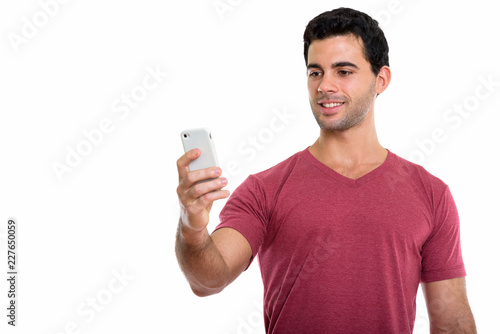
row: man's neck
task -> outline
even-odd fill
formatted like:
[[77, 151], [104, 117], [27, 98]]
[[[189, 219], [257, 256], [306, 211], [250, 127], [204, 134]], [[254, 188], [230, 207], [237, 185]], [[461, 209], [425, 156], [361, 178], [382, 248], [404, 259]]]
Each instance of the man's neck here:
[[321, 130], [320, 136], [314, 144], [309, 149], [312, 155], [321, 162], [341, 174], [352, 179], [356, 179], [366, 174], [381, 165], [385, 160], [388, 154], [387, 150], [379, 143], [375, 129], [374, 124], [368, 120], [364, 120], [369, 122], [360, 126], [356, 126], [344, 131], [329, 131]]

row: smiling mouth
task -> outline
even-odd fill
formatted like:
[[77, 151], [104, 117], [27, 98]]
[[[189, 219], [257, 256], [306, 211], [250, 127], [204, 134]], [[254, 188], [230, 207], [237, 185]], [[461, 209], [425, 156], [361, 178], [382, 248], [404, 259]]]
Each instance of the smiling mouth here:
[[321, 105], [325, 108], [332, 108], [340, 106], [344, 104], [345, 103], [322, 103]]

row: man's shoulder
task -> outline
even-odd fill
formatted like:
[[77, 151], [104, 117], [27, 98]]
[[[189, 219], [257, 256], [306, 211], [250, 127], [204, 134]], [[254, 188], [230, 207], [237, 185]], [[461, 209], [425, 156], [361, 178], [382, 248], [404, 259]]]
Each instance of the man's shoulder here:
[[255, 174], [251, 174], [236, 188], [228, 202], [228, 204], [236, 201], [248, 203], [255, 203], [256, 207], [260, 207], [263, 212], [271, 212], [274, 208], [273, 204], [276, 199], [280, 195], [283, 188], [296, 167], [304, 150], [296, 153], [282, 161], [271, 167]]
[[305, 150], [296, 153], [282, 161], [269, 168], [257, 173], [250, 175], [250, 176], [263, 182], [269, 182], [279, 180], [287, 177], [295, 168], [300, 159], [301, 155], [303, 155]]
[[287, 181], [289, 177], [300, 163], [301, 159], [307, 149], [305, 149], [294, 154], [271, 167], [256, 173], [250, 174], [240, 186], [242, 188], [249, 188], [249, 190], [257, 191], [269, 194], [279, 192], [280, 190]]
[[404, 177], [413, 182], [426, 188], [433, 188], [435, 191], [437, 187], [441, 190], [447, 187], [446, 183], [439, 177], [433, 174], [421, 165], [410, 161], [400, 156], [393, 153], [395, 155], [397, 163], [396, 164], [397, 168], [396, 169], [399, 174]]

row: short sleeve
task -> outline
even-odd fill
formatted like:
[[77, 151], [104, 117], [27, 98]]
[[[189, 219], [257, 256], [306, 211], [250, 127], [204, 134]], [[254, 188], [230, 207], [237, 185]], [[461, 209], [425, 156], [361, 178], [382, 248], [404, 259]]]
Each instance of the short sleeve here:
[[458, 212], [454, 200], [448, 187], [446, 187], [444, 193], [439, 201], [435, 211], [434, 227], [429, 237], [422, 247], [422, 265], [421, 282], [428, 282], [448, 279], [462, 277], [466, 276], [464, 265], [462, 257], [460, 238], [460, 226]]
[[215, 230], [227, 227], [235, 229], [246, 238], [250, 245], [252, 250], [252, 262], [256, 255], [264, 239], [268, 221], [265, 206], [265, 199], [264, 192], [258, 179], [251, 175], [235, 190], [220, 213], [220, 223]]

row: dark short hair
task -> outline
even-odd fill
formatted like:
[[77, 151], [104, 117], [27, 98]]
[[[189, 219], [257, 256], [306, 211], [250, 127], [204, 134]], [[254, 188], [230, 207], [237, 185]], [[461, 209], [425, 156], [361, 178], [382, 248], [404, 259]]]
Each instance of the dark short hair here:
[[368, 15], [362, 12], [353, 9], [341, 7], [333, 10], [322, 13], [310, 21], [307, 26], [304, 33], [304, 54], [306, 65], [308, 61], [308, 50], [311, 43], [316, 40], [321, 40], [331, 37], [352, 34], [362, 39], [364, 46], [364, 56], [371, 65], [372, 72], [377, 76], [382, 66], [389, 66], [389, 59], [388, 54], [389, 48], [384, 34], [377, 21], [373, 19]]

